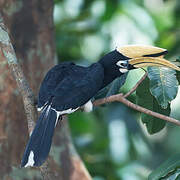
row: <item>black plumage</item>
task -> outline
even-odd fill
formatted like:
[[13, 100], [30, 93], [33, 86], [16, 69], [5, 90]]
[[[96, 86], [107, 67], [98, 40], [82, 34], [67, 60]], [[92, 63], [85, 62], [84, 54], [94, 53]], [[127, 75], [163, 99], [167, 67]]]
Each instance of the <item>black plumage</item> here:
[[46, 159], [49, 153], [55, 126], [58, 119], [61, 115], [74, 112], [78, 108], [85, 104], [100, 90], [122, 74], [119, 69], [121, 68], [116, 64], [119, 60], [123, 60], [124, 64], [123, 65], [125, 69], [129, 69], [128, 60], [129, 58], [122, 55], [122, 54], [115, 50], [106, 55], [96, 63], [93, 64], [88, 67], [79, 66], [69, 62], [59, 64], [55, 66], [48, 72], [43, 81], [40, 88], [38, 100], [38, 108], [42, 111], [35, 128], [33, 131], [24, 153], [21, 166], [23, 167], [32, 166], [40, 166]]
[[23, 168], [24, 166], [26, 167], [30, 165], [30, 164], [27, 165], [28, 160], [29, 162], [29, 158], [33, 159], [33, 161], [31, 161], [31, 165], [35, 166], [39, 166], [44, 162], [47, 157], [50, 150], [51, 145], [52, 141], [52, 137], [54, 133], [55, 123], [56, 125], [57, 113], [53, 110], [51, 109], [50, 104], [49, 102], [48, 105], [47, 103], [42, 111], [31, 136], [30, 135], [30, 140], [29, 140], [25, 150], [21, 165]]
[[148, 65], [155, 66], [163, 66], [172, 68], [180, 71], [180, 68], [167, 61], [163, 59], [163, 55], [167, 53], [167, 50], [160, 48], [149, 46], [139, 46], [136, 45], [132, 46], [125, 46], [115, 50], [109, 53], [102, 58], [97, 62], [88, 67], [84, 67], [76, 65], [73, 63], [62, 63], [53, 67], [47, 74], [44, 79], [41, 85], [38, 98], [38, 107], [41, 111], [40, 117], [37, 121], [35, 128], [32, 133], [29, 140], [24, 153], [21, 165], [22, 167], [33, 166], [40, 166], [46, 159], [50, 150], [52, 138], [57, 121], [64, 114], [68, 114], [73, 112], [80, 107], [90, 105], [89, 100], [95, 96], [99, 91], [110, 83], [115, 79], [120, 76], [124, 73], [131, 69], [144, 67]]
[[[99, 90], [102, 85], [104, 73], [102, 66], [98, 63], [96, 63], [88, 67], [82, 67], [71, 63], [65, 69], [64, 67], [64, 72], [63, 77], [61, 81], [57, 81], [57, 85], [56, 86], [49, 97], [50, 98], [52, 98], [52, 108], [56, 109], [56, 111], [62, 111], [72, 108], [70, 109], [75, 109], [83, 105], [94, 96], [95, 93]], [[44, 86], [46, 87], [41, 86], [39, 96], [39, 103], [41, 103], [41, 96], [45, 96], [44, 95], [41, 90], [45, 88], [46, 90], [51, 89], [45, 84], [47, 83], [43, 81]], [[57, 71], [61, 70], [59, 67]], [[48, 73], [49, 75], [47, 76], [49, 76], [53, 75]]]
[[73, 112], [80, 107], [84, 105], [85, 107], [88, 105], [92, 106], [89, 100], [95, 96], [99, 91], [110, 83], [115, 79], [120, 76], [124, 73], [131, 69], [145, 67], [149, 65], [154, 66], [163, 66], [172, 68], [176, 70], [180, 71], [180, 68], [171, 63], [162, 57], [167, 53], [166, 49], [150, 46], [143, 46], [133, 45], [131, 46], [124, 46], [117, 49], [107, 54], [97, 62], [88, 67], [84, 67], [76, 65], [73, 63], [62, 63], [53, 67], [47, 74], [44, 79], [41, 85], [38, 98], [38, 107], [41, 113], [34, 129], [26, 147], [23, 157], [21, 165], [22, 167], [33, 166], [40, 166], [46, 159], [50, 150], [51, 145], [55, 127], [58, 119], [61, 119], [61, 115], [68, 114]]

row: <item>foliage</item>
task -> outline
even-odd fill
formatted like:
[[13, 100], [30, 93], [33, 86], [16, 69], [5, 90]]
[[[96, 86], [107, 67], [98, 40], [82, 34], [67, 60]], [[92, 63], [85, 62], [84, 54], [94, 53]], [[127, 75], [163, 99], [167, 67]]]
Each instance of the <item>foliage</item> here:
[[120, 89], [124, 84], [126, 80], [127, 76], [128, 73], [123, 74], [121, 77], [120, 77], [116, 79], [110, 84], [97, 93], [97, 95], [93, 98], [98, 99], [111, 96], [112, 95], [118, 94]]
[[[86, 1], [80, 0], [76, 0], [74, 4], [72, 0], [56, 0], [55, 14], [57, 53], [60, 61], [73, 61], [82, 65], [87, 65], [98, 60], [104, 54], [112, 50], [117, 46], [125, 44], [150, 44], [168, 49], [169, 53], [167, 59], [175, 60], [179, 56], [180, 48], [180, 18], [179, 14], [180, 10], [180, 1], [176, 0], [170, 1], [154, 0], [150, 2], [147, 0], [121, 0], [117, 1], [99, 0], [91, 0]], [[149, 173], [164, 160], [174, 153], [175, 149], [179, 151], [178, 139], [179, 131], [178, 127], [167, 124], [163, 121], [144, 114], [137, 113], [118, 103], [100, 108], [96, 108], [93, 113], [87, 114], [79, 112], [70, 115], [70, 125], [74, 142], [82, 158], [91, 174], [95, 180], [141, 179], [147, 179]], [[173, 70], [158, 68], [148, 68], [148, 78], [140, 86], [135, 93], [128, 97], [131, 101], [136, 102], [146, 108], [180, 119], [180, 114], [179, 110], [180, 106], [178, 102], [180, 97], [177, 94], [177, 79], [180, 83], [180, 73], [175, 74]], [[126, 93], [133, 87], [142, 75], [142, 70], [135, 70], [128, 73], [128, 76], [116, 80], [111, 84], [100, 92], [95, 98], [102, 98], [119, 92]], [[157, 177], [159, 178], [168, 177], [171, 170], [177, 174], [180, 172], [175, 166], [171, 169], [165, 168], [166, 172]], [[139, 120], [145, 123], [146, 130]], [[155, 173], [161, 172], [158, 167]], [[154, 135], [149, 136], [146, 131]], [[173, 162], [169, 161], [169, 166], [177, 160]]]
[[128, 73], [123, 74], [121, 77], [120, 77], [116, 79], [112, 82], [112, 84], [109, 89], [106, 95], [106, 97], [116, 94], [118, 94], [120, 89], [124, 84], [126, 80], [127, 76]]
[[[149, 87], [149, 81], [147, 77], [143, 82], [144, 83], [141, 83], [136, 92], [137, 96], [137, 104], [138, 104], [146, 108], [151, 110], [165, 115], [169, 115], [170, 113], [170, 108], [168, 104], [168, 109], [164, 109], [159, 105], [157, 101], [152, 95], [150, 92]], [[146, 124], [147, 129], [150, 134], [153, 134], [158, 132], [163, 128], [165, 127], [166, 122], [163, 120], [153, 117], [150, 116], [143, 113], [141, 113], [141, 119], [144, 124]]]
[[180, 168], [179, 170], [180, 164], [180, 154], [175, 154], [177, 155], [174, 155], [167, 160], [163, 163], [153, 172], [149, 175], [148, 179], [151, 180], [167, 179], [170, 180], [178, 180], [180, 177]]
[[178, 89], [178, 82], [176, 78], [176, 73], [174, 70], [167, 68], [152, 67], [148, 67], [148, 76], [150, 80], [150, 90], [152, 94], [157, 100], [160, 106], [164, 109], [166, 109], [167, 108], [169, 103], [176, 97]]

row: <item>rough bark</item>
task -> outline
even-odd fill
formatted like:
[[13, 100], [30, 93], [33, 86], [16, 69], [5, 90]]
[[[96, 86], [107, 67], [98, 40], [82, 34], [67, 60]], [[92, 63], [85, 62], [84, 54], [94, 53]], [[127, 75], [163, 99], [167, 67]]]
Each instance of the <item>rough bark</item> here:
[[[25, 75], [35, 95], [37, 95], [39, 85], [45, 73], [48, 69], [54, 65], [55, 53], [53, 30], [53, 20], [52, 16], [53, 8], [53, 0], [0, 0], [0, 8], [5, 24], [9, 30], [9, 34], [13, 43], [18, 60], [23, 69]], [[28, 138], [28, 127], [25, 113], [24, 111], [22, 99], [20, 95], [15, 81], [12, 76], [7, 63], [4, 58], [1, 49], [0, 52], [0, 128], [0, 178], [9, 180], [14, 179], [43, 179], [38, 168], [27, 168], [20, 169], [19, 167], [24, 148]], [[67, 121], [63, 121], [62, 125], [57, 127], [51, 152], [51, 156], [49, 162], [42, 168], [47, 168], [46, 172], [50, 179], [77, 180], [83, 179], [84, 180], [91, 178], [84, 167], [82, 162], [75, 151], [70, 138]], [[48, 179], [45, 176], [44, 179]]]

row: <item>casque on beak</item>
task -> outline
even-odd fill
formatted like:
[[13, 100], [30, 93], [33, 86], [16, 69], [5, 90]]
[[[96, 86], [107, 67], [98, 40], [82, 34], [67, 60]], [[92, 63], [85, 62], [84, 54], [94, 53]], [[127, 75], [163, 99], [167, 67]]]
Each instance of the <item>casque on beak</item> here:
[[128, 63], [134, 68], [139, 68], [151, 66], [166, 67], [174, 69], [178, 71], [180, 71], [180, 68], [169, 61], [165, 59], [164, 60], [164, 55], [168, 53], [169, 52], [165, 49], [151, 46], [130, 45], [128, 46], [124, 46], [117, 49], [120, 53], [129, 58], [129, 59]]
[[130, 64], [135, 68], [139, 68], [151, 66], [165, 67], [174, 69], [178, 71], [180, 71], [180, 68], [169, 61], [165, 59], [162, 57], [142, 57], [138, 58], [134, 58], [129, 60], [129, 64]]

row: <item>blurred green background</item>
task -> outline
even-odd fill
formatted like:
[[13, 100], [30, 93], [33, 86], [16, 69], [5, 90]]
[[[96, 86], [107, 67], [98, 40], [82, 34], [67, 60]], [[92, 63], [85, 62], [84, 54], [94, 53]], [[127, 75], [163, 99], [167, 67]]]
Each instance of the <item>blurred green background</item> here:
[[[176, 59], [180, 54], [180, 0], [98, 0], [55, 0], [54, 18], [56, 29], [56, 42], [59, 61], [72, 61], [78, 64], [87, 65], [97, 61], [100, 57], [121, 45], [134, 44], [140, 44], [153, 45], [168, 49], [169, 53], [167, 57], [170, 61]], [[169, 124], [160, 132], [154, 135], [148, 135], [146, 128], [140, 121], [140, 114], [119, 103], [114, 103], [101, 107], [95, 108], [92, 113], [77, 112], [69, 116], [69, 121], [73, 139], [77, 150], [94, 180], [142, 180], [147, 179], [148, 174], [170, 156], [180, 151], [180, 146], [178, 138], [180, 134], [179, 128], [174, 125]], [[137, 82], [144, 72], [141, 70], [133, 70], [128, 75], [126, 83], [119, 91], [126, 93]], [[180, 92], [177, 98], [171, 104], [171, 116], [180, 119]], [[129, 98], [132, 102], [136, 103], [136, 95], [132, 94]]]

